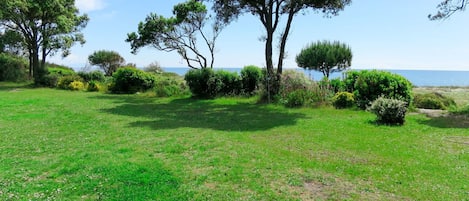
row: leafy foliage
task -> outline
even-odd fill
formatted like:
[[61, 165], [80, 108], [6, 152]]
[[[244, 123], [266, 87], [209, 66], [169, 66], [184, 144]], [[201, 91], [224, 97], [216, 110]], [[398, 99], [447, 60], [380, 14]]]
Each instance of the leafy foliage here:
[[355, 104], [355, 99], [353, 93], [347, 92], [339, 92], [333, 97], [332, 102], [333, 106], [338, 109], [349, 108], [353, 107]]
[[[384, 71], [379, 71], [375, 70], [369, 71], [364, 70], [359, 72], [354, 85], [354, 93], [357, 104], [360, 108], [365, 109], [369, 106], [369, 104], [381, 96], [388, 98], [396, 99], [401, 100], [407, 103], [407, 105], [410, 105], [413, 99], [412, 94], [412, 84], [407, 79], [402, 76], [388, 72]], [[354, 76], [358, 74], [352, 73], [347, 76]], [[346, 78], [346, 83], [348, 79], [349, 80], [354, 80], [355, 78]]]
[[326, 78], [329, 78], [330, 74], [336, 72], [340, 72], [347, 69], [351, 66], [352, 56], [352, 52], [349, 46], [340, 42], [336, 41], [332, 43], [328, 41], [318, 41], [318, 42], [309, 44], [309, 45], [302, 49], [300, 53], [296, 57], [296, 61], [299, 67], [315, 70], [323, 73]]
[[160, 74], [164, 72], [163, 68], [162, 68], [158, 62], [154, 62], [150, 64], [144, 68], [143, 69], [144, 71], [149, 73]]
[[457, 106], [455, 102], [452, 98], [448, 97], [436, 92], [432, 92], [434, 93], [416, 94], [414, 96], [414, 106], [418, 108], [431, 109], [448, 109]]
[[245, 94], [249, 95], [253, 94], [256, 89], [258, 88], [261, 83], [263, 76], [262, 69], [256, 66], [250, 65], [251, 66], [246, 66], [241, 70], [240, 75], [241, 73], [242, 87], [242, 92]]
[[438, 10], [438, 11], [435, 15], [429, 14], [428, 17], [431, 20], [440, 20], [449, 18], [450, 16], [459, 11], [464, 11], [466, 7], [469, 3], [469, 1], [465, 0], [444, 0], [437, 6]]
[[400, 125], [404, 124], [405, 120], [405, 116], [407, 111], [407, 103], [403, 101], [395, 99], [391, 99], [382, 97], [380, 97], [374, 101], [373, 102], [370, 107], [369, 110], [377, 116], [377, 122], [379, 123], [395, 125], [396, 124]]
[[71, 82], [68, 86], [68, 90], [69, 89], [73, 91], [80, 91], [84, 90], [85, 86], [83, 82], [79, 81], [75, 81]]
[[14, 56], [4, 53], [0, 53], [0, 81], [11, 81], [15, 82], [20, 81], [24, 81], [27, 79], [27, 75], [26, 62], [22, 58]]
[[30, 55], [30, 61], [36, 84], [48, 73], [45, 69], [46, 57], [61, 51], [64, 57], [70, 54], [70, 49], [74, 43], [78, 42], [82, 44], [85, 42], [83, 35], [80, 31], [86, 26], [89, 19], [85, 14], [80, 16], [74, 0], [44, 0], [40, 1], [18, 0], [0, 0], [0, 22], [6, 30], [15, 32], [20, 35], [24, 43], [21, 43]]
[[100, 86], [99, 82], [92, 80], [90, 82], [89, 80], [87, 87], [87, 91], [92, 92], [94, 92], [99, 91], [101, 87]]
[[114, 51], [101, 50], [99, 51], [95, 51], [93, 54], [89, 55], [88, 59], [91, 65], [96, 65], [100, 67], [104, 72], [106, 76], [111, 76], [118, 68], [122, 66], [125, 62], [124, 58], [120, 56], [120, 54]]
[[59, 78], [57, 86], [60, 90], [61, 89], [71, 90], [70, 85], [71, 83], [76, 81], [83, 82], [83, 79], [79, 76], [75, 74], [73, 75], [67, 75]]
[[174, 76], [170, 74], [158, 74], [156, 81], [155, 88], [154, 86], [154, 91], [157, 97], [176, 97], [190, 95], [190, 91], [185, 82], [182, 78], [178, 76]]
[[[126, 42], [131, 43], [132, 52], [136, 53], [138, 49], [147, 46], [155, 47], [158, 50], [170, 52], [175, 51], [184, 59], [189, 67], [196, 68], [199, 66], [200, 68], [213, 67], [215, 48], [215, 42], [223, 28], [222, 24], [217, 22], [213, 23], [212, 34], [210, 37], [204, 30], [205, 25], [210, 19], [205, 5], [199, 1], [193, 0], [189, 0], [175, 5], [173, 9], [174, 16], [168, 18], [152, 13], [148, 15], [144, 22], [139, 23], [137, 32], [129, 33]], [[197, 37], [202, 38], [206, 45], [211, 58], [209, 62], [208, 56], [204, 56], [203, 52], [197, 44]]]
[[239, 75], [235, 72], [231, 72], [223, 70], [216, 70], [215, 73], [216, 79], [221, 80], [219, 81], [223, 84], [217, 93], [219, 95], [236, 95], [240, 94], [242, 86], [242, 81]]
[[105, 81], [105, 77], [103, 73], [101, 71], [97, 71], [85, 72], [82, 71], [77, 73], [80, 77], [82, 77], [85, 82], [97, 81], [98, 82], [103, 82]]
[[148, 90], [154, 87], [156, 79], [154, 75], [150, 74], [138, 69], [129, 67], [124, 67], [118, 69], [113, 75], [113, 81], [110, 90], [114, 93], [123, 93], [130, 94], [138, 92], [143, 92]]

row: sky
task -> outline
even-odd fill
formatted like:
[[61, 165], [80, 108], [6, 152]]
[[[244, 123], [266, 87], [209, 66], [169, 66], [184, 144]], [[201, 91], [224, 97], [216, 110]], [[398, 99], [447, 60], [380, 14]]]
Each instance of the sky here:
[[[352, 69], [398, 69], [421, 70], [469, 70], [469, 25], [469, 11], [456, 13], [450, 19], [441, 21], [430, 21], [426, 16], [437, 11], [436, 6], [443, 0], [381, 0], [353, 0], [351, 5], [347, 7], [336, 16], [327, 19], [320, 13], [310, 10], [297, 15], [293, 23], [286, 50], [287, 57], [283, 66], [291, 68], [297, 67], [295, 60], [296, 55], [309, 43], [321, 40], [339, 41], [348, 44], [353, 51]], [[158, 62], [162, 67], [187, 67], [183, 59], [175, 52], [162, 52], [150, 47], [143, 48], [136, 54], [131, 53], [130, 44], [125, 41], [128, 33], [137, 31], [138, 23], [144, 20], [148, 14], [153, 13], [167, 17], [172, 16], [172, 7], [184, 0], [141, 0], [137, 1], [123, 0], [76, 0], [76, 5], [82, 13], [88, 14], [90, 20], [83, 32], [87, 41], [83, 46], [78, 44], [72, 48], [72, 54], [66, 58], [62, 58], [58, 55], [50, 58], [48, 61], [73, 67], [78, 70], [89, 65], [87, 59], [89, 55], [98, 50], [109, 50], [116, 51], [129, 63], [135, 63], [139, 67], [144, 67], [154, 62]], [[224, 29], [217, 41], [215, 60], [215, 66], [224, 68], [231, 67], [241, 67], [249, 65], [265, 66], [264, 55], [264, 43], [260, 39], [265, 31], [260, 21], [250, 14], [245, 14]]]

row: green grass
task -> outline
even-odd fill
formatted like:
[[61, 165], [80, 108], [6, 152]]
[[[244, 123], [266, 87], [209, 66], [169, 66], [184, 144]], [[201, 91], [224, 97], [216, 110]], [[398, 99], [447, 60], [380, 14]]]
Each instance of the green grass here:
[[254, 99], [225, 98], [213, 100], [173, 99], [160, 99], [131, 95], [110, 95], [98, 93], [74, 92], [49, 89], [32, 89], [0, 82], [0, 200], [345, 200], [468, 200], [469, 193], [469, 129], [461, 124], [447, 124], [444, 119], [431, 119], [418, 114], [409, 115], [403, 127], [376, 126], [373, 115], [363, 111], [337, 110], [329, 108], [313, 109], [287, 109], [279, 106], [256, 104]]

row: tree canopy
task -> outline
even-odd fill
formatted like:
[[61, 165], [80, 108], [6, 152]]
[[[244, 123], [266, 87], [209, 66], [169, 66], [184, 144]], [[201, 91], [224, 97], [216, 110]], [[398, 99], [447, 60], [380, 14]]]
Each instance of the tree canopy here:
[[312, 43], [303, 49], [301, 51], [297, 56], [296, 59], [298, 66], [306, 69], [314, 70], [322, 72], [325, 77], [329, 78], [330, 74], [336, 72], [340, 72], [346, 69], [351, 66], [352, 56], [352, 52], [349, 46], [340, 42], [336, 41], [332, 43], [328, 41], [321, 41], [314, 43]]
[[[278, 81], [283, 69], [283, 61], [286, 56], [285, 52], [287, 40], [289, 35], [292, 23], [296, 15], [302, 11], [309, 9], [322, 12], [327, 16], [331, 16], [336, 15], [348, 5], [351, 3], [351, 0], [208, 0], [214, 3], [214, 9], [217, 14], [217, 17], [226, 23], [230, 22], [237, 18], [244, 13], [248, 13], [258, 17], [265, 29], [265, 34], [264, 38], [265, 42], [265, 61], [268, 77], [274, 80], [274, 85], [269, 87], [269, 93], [276, 93], [278, 88]], [[275, 76], [273, 57], [273, 41], [281, 26], [281, 22], [285, 22], [282, 30], [279, 35], [280, 40], [278, 45], [279, 47], [279, 53], [277, 63], [277, 71]], [[281, 18], [286, 15], [286, 20]]]
[[469, 3], [469, 1], [465, 0], [444, 0], [444, 1], [437, 5], [438, 12], [435, 14], [431, 14], [428, 16], [430, 20], [437, 20], [446, 19], [448, 18], [455, 13], [459, 11], [464, 11], [466, 7]]
[[120, 54], [114, 51], [101, 50], [99, 51], [95, 51], [93, 54], [89, 55], [88, 59], [91, 65], [96, 65], [100, 67], [104, 72], [106, 76], [111, 76], [118, 68], [122, 66], [125, 62], [124, 58], [120, 56]]
[[[194, 68], [200, 68], [213, 67], [214, 62], [215, 42], [219, 35], [223, 27], [221, 23], [213, 22], [211, 35], [206, 33], [205, 26], [211, 19], [207, 12], [206, 6], [202, 3], [196, 0], [189, 0], [185, 2], [175, 5], [173, 9], [174, 16], [168, 18], [152, 13], [148, 15], [144, 22], [140, 22], [138, 26], [138, 32], [129, 33], [126, 41], [131, 44], [132, 52], [136, 53], [139, 48], [146, 46], [151, 46], [159, 50], [168, 52], [175, 51], [184, 59], [189, 67]], [[204, 55], [203, 51], [197, 43], [198, 36], [202, 38], [210, 55], [208, 56]]]
[[21, 35], [23, 39], [22, 43], [28, 51], [30, 63], [30, 69], [34, 76], [36, 84], [42, 77], [46, 73], [45, 66], [47, 56], [60, 52], [65, 57], [70, 53], [70, 49], [74, 43], [79, 42], [83, 44], [85, 41], [81, 30], [86, 27], [88, 20], [87, 15], [79, 15], [79, 11], [75, 6], [75, 0], [0, 0], [0, 25], [2, 29], [15, 32]]

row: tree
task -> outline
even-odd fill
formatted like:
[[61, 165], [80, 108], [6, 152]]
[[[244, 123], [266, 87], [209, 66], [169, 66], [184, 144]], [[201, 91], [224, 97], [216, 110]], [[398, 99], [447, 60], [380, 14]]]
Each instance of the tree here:
[[0, 0], [0, 25], [2, 29], [16, 32], [22, 36], [23, 40], [23, 44], [27, 50], [29, 55], [30, 73], [32, 73], [37, 84], [41, 81], [41, 79], [46, 73], [46, 57], [61, 51], [64, 57], [70, 54], [70, 48], [77, 42], [84, 43], [85, 41], [81, 30], [85, 28], [89, 19], [86, 15], [79, 15], [79, 10], [75, 7], [74, 0]]
[[[280, 76], [281, 76], [283, 68], [283, 60], [285, 57], [285, 50], [292, 23], [297, 14], [309, 8], [316, 10], [322, 11], [326, 16], [337, 15], [339, 11], [343, 10], [345, 6], [350, 4], [352, 0], [208, 0], [214, 2], [214, 9], [217, 14], [217, 17], [227, 23], [232, 21], [242, 14], [247, 13], [257, 16], [262, 23], [265, 29], [265, 59], [268, 77], [274, 78], [277, 84]], [[276, 76], [274, 73], [273, 56], [273, 42], [275, 34], [280, 26], [283, 15], [287, 17], [284, 30], [280, 32], [279, 54], [278, 56], [277, 69]], [[273, 86], [268, 93], [276, 93], [278, 86]]]
[[318, 41], [320, 42], [313, 43], [302, 49], [300, 53], [296, 57], [296, 61], [299, 67], [307, 69], [314, 70], [322, 72], [325, 77], [329, 78], [330, 74], [336, 72], [340, 72], [350, 67], [352, 59], [352, 52], [349, 46], [340, 42], [336, 41], [332, 43], [328, 41]]
[[8, 30], [3, 33], [0, 33], [0, 53], [9, 53], [15, 55], [24, 55], [24, 51], [23, 44], [22, 45], [23, 38], [20, 34], [16, 32], [11, 30]]
[[437, 6], [438, 10], [438, 11], [435, 15], [429, 14], [428, 17], [431, 20], [437, 20], [446, 19], [448, 18], [456, 12], [459, 11], [464, 11], [466, 7], [469, 3], [469, 1], [465, 0], [445, 0], [441, 3]]
[[[126, 41], [131, 43], [132, 52], [136, 53], [139, 48], [146, 46], [151, 46], [159, 50], [168, 52], [175, 51], [184, 59], [189, 67], [194, 68], [204, 68], [208, 67], [212, 68], [214, 63], [215, 42], [224, 26], [217, 21], [213, 22], [212, 27], [212, 33], [210, 37], [205, 31], [204, 26], [212, 19], [207, 13], [206, 6], [197, 0], [189, 0], [189, 1], [175, 5], [173, 9], [174, 16], [168, 18], [152, 13], [148, 15], [144, 22], [140, 22], [138, 28], [138, 33], [129, 33]], [[205, 56], [200, 48], [197, 44], [197, 39], [199, 36], [202, 38], [211, 56]]]
[[91, 65], [96, 65], [100, 67], [104, 72], [106, 76], [111, 76], [118, 68], [122, 66], [125, 62], [124, 58], [121, 57], [120, 54], [114, 51], [100, 50], [101, 51], [96, 51], [88, 57], [88, 59]]

